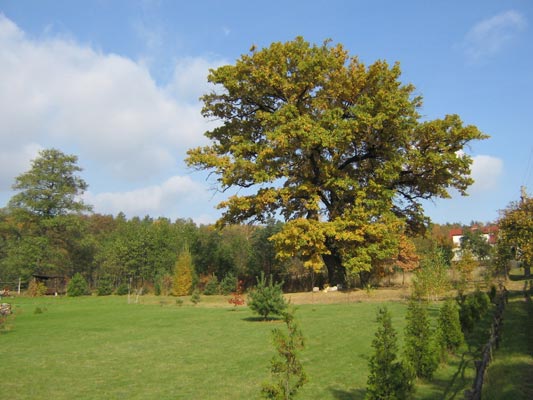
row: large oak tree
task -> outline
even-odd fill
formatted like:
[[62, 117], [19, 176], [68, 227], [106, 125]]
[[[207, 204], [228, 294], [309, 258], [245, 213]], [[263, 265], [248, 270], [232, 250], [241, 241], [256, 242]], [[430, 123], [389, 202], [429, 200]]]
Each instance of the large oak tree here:
[[437, 197], [447, 198], [452, 187], [463, 194], [471, 183], [470, 172], [471, 158], [462, 151], [469, 141], [486, 138], [475, 126], [464, 126], [458, 115], [448, 115], [441, 119], [423, 121], [419, 112], [422, 102], [413, 85], [400, 82], [400, 65], [389, 66], [385, 61], [378, 61], [368, 66], [349, 54], [340, 44], [334, 45], [327, 41], [320, 45], [312, 45], [299, 36], [294, 41], [273, 44], [261, 50], [253, 48], [234, 63], [210, 71], [208, 80], [215, 85], [214, 91], [203, 96], [203, 116], [221, 122], [217, 127], [204, 134], [212, 141], [210, 145], [189, 150], [187, 161], [190, 166], [216, 173], [220, 190], [232, 188], [252, 188], [232, 196], [218, 206], [224, 210], [221, 222], [265, 221], [272, 217], [283, 216], [287, 222], [282, 231], [273, 237], [280, 257], [301, 256], [309, 267], [320, 268], [325, 262], [332, 285], [343, 280], [345, 270], [356, 272], [369, 270], [374, 263], [389, 259], [396, 253], [400, 236], [407, 230], [420, 230], [426, 222], [420, 201]]

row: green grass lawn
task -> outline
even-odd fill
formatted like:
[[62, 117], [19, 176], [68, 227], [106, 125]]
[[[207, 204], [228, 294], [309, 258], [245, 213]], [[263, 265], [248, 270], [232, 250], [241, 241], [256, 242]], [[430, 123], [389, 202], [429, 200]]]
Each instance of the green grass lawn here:
[[[275, 351], [271, 343], [271, 329], [282, 325], [281, 321], [259, 322], [245, 306], [233, 312], [225, 303], [209, 304], [206, 296], [196, 308], [189, 305], [177, 306], [172, 298], [163, 299], [153, 298], [152, 304], [128, 304], [125, 297], [60, 298], [47, 297], [43, 298], [17, 298], [12, 301], [15, 315], [10, 321], [8, 330], [0, 334], [0, 391], [10, 399], [259, 399], [261, 383], [269, 379], [269, 362]], [[307, 342], [301, 356], [309, 381], [297, 397], [303, 399], [364, 399], [368, 370], [368, 358], [371, 353], [370, 345], [376, 330], [375, 317], [379, 302], [364, 303], [299, 305], [296, 315]], [[440, 367], [432, 383], [420, 382], [415, 399], [462, 399], [462, 392], [471, 385], [473, 374], [472, 354], [461, 357], [451, 357], [448, 365]], [[386, 303], [393, 317], [393, 324], [401, 339], [405, 323], [405, 303]], [[37, 306], [46, 311], [39, 314], [34, 313]], [[437, 306], [432, 306], [431, 313], [436, 316]], [[473, 353], [478, 344], [471, 344]]]
[[494, 358], [488, 369], [485, 380], [483, 399], [492, 400], [525, 400], [533, 398], [533, 343], [530, 336], [533, 331], [533, 304], [526, 302], [522, 291], [514, 290], [511, 294], [509, 302], [506, 307], [504, 317], [502, 338], [498, 350], [494, 353]]

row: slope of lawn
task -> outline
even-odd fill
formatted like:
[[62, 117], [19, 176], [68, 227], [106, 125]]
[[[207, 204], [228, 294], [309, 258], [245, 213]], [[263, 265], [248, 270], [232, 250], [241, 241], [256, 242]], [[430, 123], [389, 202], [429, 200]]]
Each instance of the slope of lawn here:
[[[234, 311], [227, 304], [212, 304], [206, 298], [196, 307], [186, 304], [180, 307], [172, 298], [153, 298], [152, 304], [128, 304], [125, 297], [105, 297], [63, 298], [17, 298], [12, 300], [15, 316], [10, 320], [8, 330], [0, 334], [0, 389], [11, 399], [259, 399], [261, 383], [269, 379], [269, 361], [275, 352], [271, 342], [271, 329], [282, 325], [280, 321], [259, 321], [245, 306]], [[296, 315], [307, 341], [302, 358], [309, 380], [297, 397], [303, 399], [363, 399], [368, 372], [368, 358], [371, 353], [370, 345], [376, 330], [375, 316], [378, 306], [386, 304], [393, 317], [393, 324], [401, 339], [405, 323], [405, 303], [362, 302], [345, 304], [317, 304], [299, 305]], [[415, 399], [461, 398], [462, 392], [470, 386], [473, 375], [472, 357], [451, 357], [449, 365], [440, 367], [432, 383], [420, 383]], [[438, 308], [433, 305], [431, 313], [436, 316]], [[38, 307], [44, 312], [35, 313]]]

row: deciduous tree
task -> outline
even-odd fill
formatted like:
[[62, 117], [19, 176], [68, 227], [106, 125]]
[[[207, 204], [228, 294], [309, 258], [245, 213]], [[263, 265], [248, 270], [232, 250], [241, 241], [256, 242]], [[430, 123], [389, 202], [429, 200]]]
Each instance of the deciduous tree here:
[[501, 257], [508, 260], [514, 258], [521, 262], [525, 269], [526, 276], [530, 275], [530, 269], [533, 264], [533, 198], [528, 196], [524, 191], [522, 198], [519, 202], [512, 203], [503, 211], [498, 223], [500, 230], [498, 245], [501, 249], [500, 252]]
[[423, 103], [412, 84], [401, 84], [399, 63], [392, 66], [381, 60], [366, 67], [357, 57], [350, 57], [342, 45], [334, 45], [327, 41], [320, 45], [312, 45], [299, 37], [287, 43], [274, 43], [260, 51], [255, 48], [232, 64], [211, 70], [208, 80], [216, 86], [214, 91], [203, 96], [203, 116], [221, 121], [219, 125], [205, 134], [211, 141], [210, 145], [189, 150], [187, 162], [190, 166], [216, 172], [221, 190], [232, 188], [256, 188], [233, 196], [219, 205], [224, 211], [221, 223], [231, 223], [255, 220], [263, 223], [279, 213], [288, 221], [281, 232], [273, 237], [280, 257], [302, 256], [307, 266], [317, 269], [326, 264], [331, 285], [343, 281], [346, 268], [356, 272], [370, 270], [374, 262], [390, 258], [396, 251], [399, 236], [407, 229], [420, 229], [425, 220], [421, 200], [449, 196], [449, 189], [456, 189], [463, 194], [472, 182], [470, 175], [471, 158], [462, 151], [469, 141], [486, 138], [475, 126], [465, 126], [457, 115], [448, 115], [441, 119], [422, 121], [418, 110]]
[[461, 251], [470, 251], [479, 261], [483, 261], [489, 258], [493, 249], [480, 229], [463, 229], [463, 235], [460, 242]]

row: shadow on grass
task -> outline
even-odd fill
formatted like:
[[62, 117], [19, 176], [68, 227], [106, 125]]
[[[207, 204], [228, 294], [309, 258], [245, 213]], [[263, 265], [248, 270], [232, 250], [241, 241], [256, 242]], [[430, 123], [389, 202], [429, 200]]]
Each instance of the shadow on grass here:
[[258, 317], [247, 317], [242, 319], [243, 321], [252, 322], [278, 322], [283, 321], [283, 318], [279, 317], [270, 317], [266, 318], [266, 319], [260, 316], [256, 316]]
[[362, 400], [365, 398], [366, 390], [364, 389], [357, 389], [347, 390], [335, 388], [329, 388], [329, 390], [332, 394], [336, 400]]
[[472, 373], [469, 369], [475, 372], [474, 361], [480, 358], [482, 350], [489, 337], [489, 331], [492, 321], [494, 308], [492, 307], [481, 320], [476, 323], [474, 329], [465, 336], [465, 343], [462, 348], [463, 354], [455, 356], [450, 355], [447, 364], [451, 371], [443, 377], [435, 377], [430, 381], [425, 382], [424, 386], [428, 389], [430, 393], [416, 396], [417, 399], [429, 400], [444, 399], [449, 400], [454, 399], [459, 400], [464, 398], [464, 391], [470, 389], [473, 383]]
[[516, 268], [509, 271], [508, 277], [510, 281], [523, 281], [533, 279], [533, 275], [527, 276], [525, 275], [525, 271], [521, 268]]
[[517, 294], [516, 299], [509, 302], [506, 308], [502, 340], [499, 348], [495, 353], [493, 362], [489, 367], [486, 377], [486, 383], [482, 397], [490, 400], [503, 399], [521, 400], [533, 398], [533, 382], [531, 378], [533, 374], [533, 344], [530, 338], [530, 333], [533, 329], [533, 304], [523, 301], [523, 292]]
[[[504, 363], [493, 363], [490, 367], [490, 375], [486, 379], [486, 383], [484, 389], [483, 398], [490, 400], [525, 400], [533, 398], [533, 382], [528, 378], [531, 376], [533, 365], [527, 362], [510, 362], [507, 358]], [[521, 381], [519, 384], [517, 380]]]

